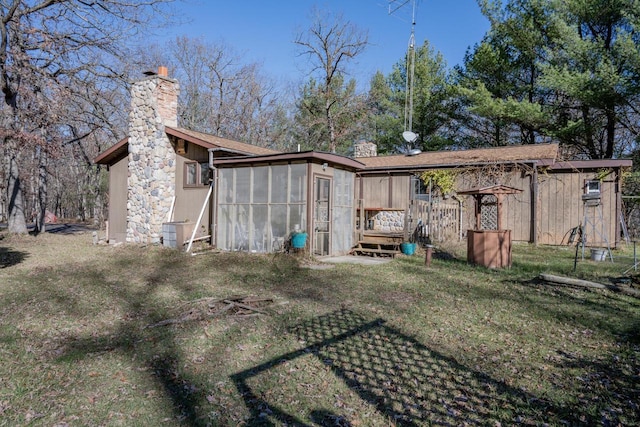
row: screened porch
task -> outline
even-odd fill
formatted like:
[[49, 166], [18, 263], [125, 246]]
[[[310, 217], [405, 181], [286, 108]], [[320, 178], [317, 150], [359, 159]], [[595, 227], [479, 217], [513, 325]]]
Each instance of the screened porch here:
[[329, 153], [304, 152], [278, 155], [216, 160], [214, 164], [217, 175], [216, 186], [216, 204], [214, 219], [217, 248], [230, 251], [244, 251], [258, 253], [268, 253], [286, 249], [293, 233], [304, 232], [308, 235], [305, 251], [317, 256], [346, 254], [354, 244], [354, 228], [355, 212], [354, 199], [355, 167], [361, 163]]

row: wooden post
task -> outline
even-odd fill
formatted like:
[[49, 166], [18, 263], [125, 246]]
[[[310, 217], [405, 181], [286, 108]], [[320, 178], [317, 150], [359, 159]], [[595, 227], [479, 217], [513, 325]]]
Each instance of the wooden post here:
[[404, 221], [403, 240], [404, 242], [408, 242], [409, 230], [409, 219], [410, 211], [409, 206], [406, 210], [405, 208]]
[[433, 214], [432, 210], [433, 208], [433, 185], [431, 177], [429, 180], [429, 202], [427, 215], [428, 231], [428, 241], [431, 242], [433, 241], [433, 228], [432, 224]]
[[428, 243], [425, 247], [425, 265], [428, 269], [430, 267], [432, 258], [433, 249], [433, 245], [429, 244]]
[[482, 199], [483, 195], [481, 194], [476, 194], [478, 195], [474, 195], [475, 201], [475, 209], [476, 225], [475, 229], [480, 231], [481, 227], [481, 221], [482, 203]]
[[496, 194], [497, 204], [497, 230], [502, 230], [502, 209], [503, 195], [501, 194]]
[[360, 226], [358, 232], [358, 241], [360, 241], [364, 240], [364, 231], [366, 228], [365, 222], [366, 218], [365, 214], [364, 207], [363, 199], [358, 199], [359, 215], [359, 222]]

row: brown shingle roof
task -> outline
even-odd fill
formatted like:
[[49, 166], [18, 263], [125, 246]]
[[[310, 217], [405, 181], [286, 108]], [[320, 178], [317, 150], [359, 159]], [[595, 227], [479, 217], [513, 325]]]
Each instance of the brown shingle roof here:
[[165, 129], [166, 133], [202, 146], [206, 148], [223, 148], [240, 154], [259, 155], [277, 154], [279, 151], [231, 140], [208, 134], [182, 128], [166, 126]]
[[266, 164], [278, 162], [285, 162], [300, 161], [322, 163], [327, 163], [333, 166], [342, 166], [351, 169], [358, 170], [365, 166], [356, 159], [332, 153], [309, 151], [303, 152], [298, 152], [282, 153], [258, 156], [230, 157], [221, 157], [214, 160], [214, 165], [218, 167], [244, 165]]
[[[241, 155], [262, 155], [279, 154], [279, 151], [227, 139], [215, 136], [182, 128], [165, 126], [165, 132], [168, 134], [206, 148], [222, 148], [233, 153]], [[124, 138], [108, 149], [99, 154], [93, 161], [98, 164], [112, 164], [121, 158], [127, 155], [128, 149], [128, 138]]]
[[558, 144], [537, 144], [533, 145], [523, 145], [453, 151], [424, 152], [413, 156], [398, 155], [358, 158], [357, 160], [365, 164], [365, 170], [432, 167], [449, 167], [461, 165], [472, 165], [492, 163], [518, 162], [530, 160], [539, 160], [543, 159], [555, 161], [558, 154]]

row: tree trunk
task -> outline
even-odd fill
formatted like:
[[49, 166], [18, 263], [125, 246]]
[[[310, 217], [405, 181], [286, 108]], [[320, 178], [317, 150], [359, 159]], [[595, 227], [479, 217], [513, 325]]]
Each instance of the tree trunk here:
[[332, 114], [331, 113], [331, 101], [327, 99], [325, 106], [327, 124], [328, 128], [329, 138], [329, 152], [334, 153], [336, 152], [336, 145], [335, 126]]
[[95, 194], [96, 194], [93, 206], [93, 224], [97, 226], [103, 224], [104, 216], [104, 199], [100, 184], [101, 182], [101, 172], [99, 168], [94, 166], [91, 170], [93, 173], [92, 178], [93, 184], [92, 186], [95, 190]]
[[593, 132], [593, 125], [591, 116], [589, 106], [583, 105], [581, 109], [583, 119], [585, 135], [585, 145], [590, 155], [591, 159], [601, 159], [601, 153], [596, 147]]
[[8, 229], [9, 233], [22, 234], [27, 234], [28, 231], [26, 223], [24, 199], [19, 172], [19, 151], [17, 147], [17, 142], [10, 139], [5, 139], [5, 144], [7, 180], [8, 219]]
[[37, 233], [46, 231], [46, 216], [47, 194], [48, 187], [47, 184], [47, 152], [41, 147], [37, 147], [38, 169], [38, 184], [36, 206], [36, 225], [35, 232]]
[[78, 215], [79, 215], [79, 218], [83, 223], [86, 222], [89, 213], [88, 208], [88, 206], [87, 195], [81, 186], [80, 191], [82, 191], [80, 201], [81, 204]]
[[102, 193], [98, 192], [95, 199], [92, 217], [93, 215], [93, 225], [96, 226], [101, 226], [103, 221], [102, 214], [103, 208], [102, 197]]
[[606, 146], [604, 156], [604, 158], [611, 159], [613, 155], [615, 144], [615, 135], [616, 115], [614, 106], [609, 106], [606, 110]]

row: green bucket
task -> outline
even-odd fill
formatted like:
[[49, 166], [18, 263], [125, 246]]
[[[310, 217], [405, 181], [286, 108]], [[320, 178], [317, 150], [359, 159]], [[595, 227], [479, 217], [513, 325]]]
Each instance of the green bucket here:
[[415, 253], [417, 244], [415, 243], [409, 243], [405, 242], [400, 245], [401, 251], [403, 254], [408, 255], [412, 255]]

